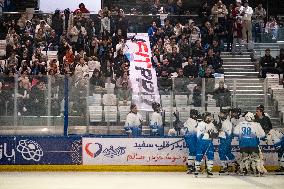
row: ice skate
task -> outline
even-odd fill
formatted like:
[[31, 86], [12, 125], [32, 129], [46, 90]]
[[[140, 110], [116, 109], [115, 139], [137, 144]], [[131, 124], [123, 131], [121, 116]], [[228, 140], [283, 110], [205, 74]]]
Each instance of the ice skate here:
[[213, 173], [211, 171], [207, 170], [206, 174], [207, 172], [207, 176], [208, 178], [213, 177]]

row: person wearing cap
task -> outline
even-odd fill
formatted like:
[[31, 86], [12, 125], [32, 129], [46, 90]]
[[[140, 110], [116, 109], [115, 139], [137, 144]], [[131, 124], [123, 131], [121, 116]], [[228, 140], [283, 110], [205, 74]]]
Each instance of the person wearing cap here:
[[256, 109], [255, 122], [258, 122], [261, 126], [263, 130], [264, 130], [266, 134], [268, 134], [272, 128], [272, 124], [270, 119], [267, 114], [265, 114], [264, 110], [264, 106], [262, 105], [258, 105]]
[[270, 51], [270, 50], [268, 47], [265, 51], [265, 55], [262, 57], [261, 58], [259, 63], [260, 65], [261, 72], [261, 76], [262, 78], [266, 78], [266, 74], [269, 73], [277, 73], [277, 71], [275, 67], [276, 62], [275, 58], [271, 56]]
[[242, 33], [243, 39], [245, 43], [246, 44], [248, 49], [252, 48], [248, 45], [252, 43], [252, 23], [251, 19], [253, 12], [253, 10], [249, 5], [247, 0], [244, 0], [244, 6], [241, 6], [239, 10], [242, 17], [243, 25]]

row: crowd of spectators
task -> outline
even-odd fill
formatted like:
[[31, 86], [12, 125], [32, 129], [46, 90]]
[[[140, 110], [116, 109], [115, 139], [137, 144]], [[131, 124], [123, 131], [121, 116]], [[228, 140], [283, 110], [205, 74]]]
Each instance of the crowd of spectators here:
[[[131, 99], [131, 83], [129, 79], [129, 61], [125, 55], [125, 43], [127, 36], [129, 20], [125, 16], [123, 10], [116, 7], [110, 11], [106, 6], [96, 15], [91, 17], [87, 8], [82, 2], [78, 9], [73, 12], [66, 8], [63, 12], [57, 9], [53, 15], [45, 15], [35, 14], [29, 19], [29, 14], [22, 14], [20, 18], [15, 18], [9, 14], [1, 18], [1, 26], [0, 38], [6, 40], [6, 55], [0, 66], [0, 89], [11, 89], [15, 82], [14, 78], [16, 74], [18, 78], [21, 112], [27, 111], [26, 99], [31, 99], [30, 107], [44, 104], [40, 99], [46, 92], [46, 75], [53, 76], [52, 87], [62, 75], [72, 75], [71, 86], [81, 95], [89, 80], [91, 93], [105, 88], [105, 83], [113, 83], [120, 99], [125, 102]], [[227, 6], [219, 0], [212, 7], [206, 2], [199, 11], [200, 22], [196, 23], [195, 19], [190, 17], [190, 13], [183, 8], [181, 0], [174, 2], [170, 0], [165, 8], [160, 6], [159, 0], [155, 0], [151, 9], [154, 13], [188, 14], [188, 17], [181, 17], [167, 18], [163, 21], [154, 19], [147, 31], [150, 39], [152, 52], [152, 63], [157, 72], [159, 89], [162, 94], [166, 94], [173, 89], [180, 93], [190, 94], [190, 89], [186, 86], [194, 81], [197, 85], [193, 90], [194, 99], [197, 99], [194, 105], [200, 105], [200, 78], [214, 78], [214, 74], [224, 74], [223, 63], [221, 55], [224, 50], [237, 54], [236, 43], [245, 44], [247, 49], [251, 49], [250, 44], [252, 40], [252, 32], [259, 33], [258, 29], [264, 26], [265, 11], [260, 4], [254, 12], [246, 0], [243, 3], [239, 0]], [[266, 30], [275, 34], [277, 25], [275, 20], [266, 24]], [[1, 107], [11, 95], [1, 95]], [[50, 58], [48, 52], [57, 51], [56, 58]], [[63, 88], [62, 84], [58, 84], [59, 89]], [[252, 29], [252, 17], [255, 21]], [[240, 47], [238, 53], [243, 53]], [[63, 92], [59, 93], [63, 99]], [[224, 42], [228, 43], [225, 49]], [[214, 91], [214, 87], [209, 93]]]

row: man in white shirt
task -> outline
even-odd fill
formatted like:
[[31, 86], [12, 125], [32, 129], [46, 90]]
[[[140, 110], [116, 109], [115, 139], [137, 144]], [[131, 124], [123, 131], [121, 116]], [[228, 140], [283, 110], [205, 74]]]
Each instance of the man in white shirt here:
[[243, 25], [242, 34], [245, 44], [247, 44], [247, 48], [249, 49], [253, 48], [251, 47], [252, 41], [252, 23], [251, 19], [253, 14], [253, 8], [248, 5], [248, 1], [246, 0], [244, 0], [244, 6], [241, 6], [240, 9], [241, 17], [242, 15]]

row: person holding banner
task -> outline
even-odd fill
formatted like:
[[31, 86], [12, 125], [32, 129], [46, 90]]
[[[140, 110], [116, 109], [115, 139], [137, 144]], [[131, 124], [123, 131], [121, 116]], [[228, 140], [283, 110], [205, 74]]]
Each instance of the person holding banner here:
[[161, 114], [161, 107], [159, 103], [155, 102], [151, 104], [154, 111], [152, 115], [151, 114], [150, 125], [150, 135], [153, 136], [162, 136], [164, 135], [163, 118]]
[[129, 137], [133, 136], [134, 137], [141, 136], [142, 132], [142, 124], [143, 120], [142, 116], [138, 113], [137, 106], [136, 104], [131, 104], [130, 108], [130, 112], [128, 114], [126, 118], [126, 120], [124, 128]]

